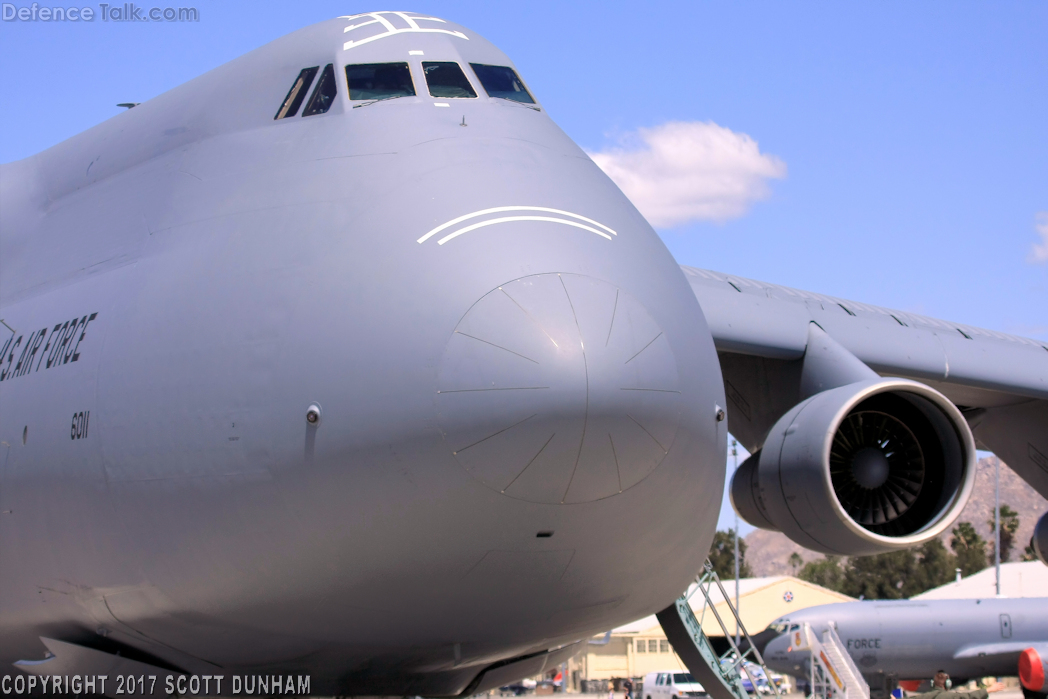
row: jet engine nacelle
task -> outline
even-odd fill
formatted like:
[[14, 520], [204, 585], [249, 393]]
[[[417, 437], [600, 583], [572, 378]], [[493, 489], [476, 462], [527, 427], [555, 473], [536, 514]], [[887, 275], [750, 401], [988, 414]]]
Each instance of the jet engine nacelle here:
[[870, 555], [917, 546], [941, 534], [959, 515], [973, 487], [975, 468], [975, 442], [965, 419], [949, 399], [926, 385], [905, 379], [875, 378], [821, 391], [795, 406], [774, 424], [761, 450], [743, 462], [731, 481], [731, 501], [737, 512], [755, 527], [781, 531], [794, 541], [810, 549], [836, 555]]
[[1018, 670], [1020, 681], [1023, 687], [1031, 692], [1043, 694], [1048, 692], [1048, 658], [1044, 656], [1045, 648], [1041, 647], [1038, 653], [1039, 648], [1030, 647], [1020, 653], [1018, 664]]
[[1041, 562], [1048, 566], [1048, 511], [1040, 517], [1034, 528], [1032, 540], [1034, 551]]

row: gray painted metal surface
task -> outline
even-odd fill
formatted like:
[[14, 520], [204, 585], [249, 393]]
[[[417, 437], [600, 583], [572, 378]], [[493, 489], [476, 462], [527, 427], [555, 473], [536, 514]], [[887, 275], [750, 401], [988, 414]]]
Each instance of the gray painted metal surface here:
[[[455, 695], [482, 682], [484, 673], [570, 644], [667, 606], [695, 575], [707, 553], [723, 483], [726, 424], [715, 417], [725, 402], [713, 343], [694, 296], [662, 241], [618, 189], [538, 106], [487, 97], [468, 64], [513, 65], [497, 48], [464, 27], [407, 13], [381, 15], [396, 32], [371, 18], [335, 19], [293, 33], [26, 160], [3, 166], [0, 194], [0, 316], [13, 330], [0, 372], [0, 666], [45, 657], [43, 637], [194, 674], [310, 674], [313, 694]], [[343, 65], [389, 61], [409, 63], [417, 95], [376, 102], [350, 101]], [[337, 95], [326, 114], [273, 119], [302, 68], [333, 64]], [[464, 67], [478, 98], [434, 98], [427, 92], [421, 61], [454, 61]]]
[[809, 326], [814, 322], [832, 339], [880, 375], [918, 380], [941, 392], [964, 410], [979, 445], [996, 453], [1042, 494], [1048, 496], [1048, 346], [1044, 342], [706, 270], [682, 267], [703, 309], [720, 355], [729, 402], [732, 433], [752, 452], [760, 447], [773, 423], [803, 397], [801, 390], [803, 358], [809, 343]]
[[795, 289], [697, 268], [682, 268], [705, 310], [719, 350], [782, 359], [800, 359], [807, 346], [808, 323], [815, 320], [823, 330], [878, 373], [940, 381], [1032, 398], [1048, 399], [1048, 347], [1039, 341]]
[[[798, 611], [777, 619], [772, 625], [787, 629], [807, 621], [818, 634], [833, 624], [844, 646], [873, 689], [884, 689], [886, 681], [930, 679], [940, 668], [959, 681], [987, 676], [1016, 676], [1019, 653], [1033, 646], [1043, 656], [1048, 650], [1048, 598], [1019, 599], [866, 601], [823, 605]], [[788, 652], [791, 630], [769, 641], [764, 651], [765, 662], [776, 671], [797, 675], [808, 660], [804, 652]]]
[[[761, 519], [774, 523], [774, 527], [807, 548], [835, 555], [869, 555], [916, 546], [946, 531], [963, 509], [974, 485], [975, 449], [962, 416], [947, 400], [943, 406], [931, 403], [940, 396], [922, 384], [909, 380], [877, 378], [821, 392], [795, 406], [772, 429], [758, 459], [756, 499], [762, 507]], [[906, 529], [878, 532], [874, 527], [856, 520], [852, 501], [842, 501], [831, 479], [829, 461], [836, 444], [834, 440], [837, 425], [854, 406], [871, 397], [886, 395], [888, 391], [923, 403], [925, 414], [939, 420], [939, 434], [964, 435], [962, 439], [942, 442], [952, 451], [942, 462], [947, 465], [937, 476], [934, 484], [923, 483], [919, 493], [928, 497], [924, 512]], [[732, 488], [733, 502], [738, 502], [737, 489]]]
[[[760, 320], [747, 304], [699, 296], [714, 324], [712, 335], [689, 283], [652, 228], [597, 166], [535, 105], [487, 96], [469, 64], [513, 65], [501, 51], [465, 27], [411, 13], [384, 13], [330, 20], [288, 35], [0, 172], [0, 646], [0, 665], [44, 659], [44, 637], [62, 645], [64, 659], [111, 656], [188, 673], [309, 673], [314, 694], [455, 695], [495, 677], [560, 660], [582, 638], [662, 609], [691, 581], [706, 555], [723, 486], [727, 404], [721, 375], [762, 342], [724, 339], [725, 319]], [[994, 409], [1027, 410], [1010, 396], [1044, 399], [1043, 371], [1034, 360], [1025, 381], [1002, 355], [964, 355], [930, 329], [846, 338], [820, 320], [827, 333], [878, 371], [891, 366], [889, 345], [916, 359], [910, 375], [994, 396], [983, 416], [988, 434], [997, 434]], [[345, 65], [407, 62], [417, 94], [383, 101], [349, 99]], [[329, 65], [336, 89], [325, 113], [273, 119], [302, 69]], [[422, 61], [457, 62], [479, 97], [432, 97]], [[805, 348], [770, 341], [768, 380], [778, 380]], [[788, 388], [751, 397], [754, 414], [782, 414], [796, 402]], [[985, 344], [1025, 353], [1037, 347], [987, 336]], [[1041, 413], [1022, 418], [1036, 432]], [[791, 339], [790, 315], [776, 312]]]

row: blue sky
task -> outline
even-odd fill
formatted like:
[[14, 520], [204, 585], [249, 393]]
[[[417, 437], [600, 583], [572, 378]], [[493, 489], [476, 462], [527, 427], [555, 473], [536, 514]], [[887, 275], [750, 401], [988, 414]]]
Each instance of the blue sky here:
[[[670, 122], [715, 125], [749, 144], [752, 156], [779, 173], [754, 179], [740, 211], [727, 216], [697, 216], [659, 232], [679, 262], [1027, 336], [1048, 340], [1048, 259], [1038, 261], [1034, 245], [1048, 243], [1048, 212], [1038, 233], [1038, 214], [1048, 209], [1048, 4], [1040, 0], [1004, 2], [686, 2], [645, 5], [608, 2], [417, 2], [410, 8], [459, 22], [487, 37], [509, 54], [552, 117], [582, 146], [593, 153], [636, 148], [639, 128], [655, 130]], [[0, 23], [0, 163], [26, 157], [116, 114], [118, 102], [145, 100], [286, 33], [329, 17], [382, 8], [347, 2], [198, 2], [199, 23]]]

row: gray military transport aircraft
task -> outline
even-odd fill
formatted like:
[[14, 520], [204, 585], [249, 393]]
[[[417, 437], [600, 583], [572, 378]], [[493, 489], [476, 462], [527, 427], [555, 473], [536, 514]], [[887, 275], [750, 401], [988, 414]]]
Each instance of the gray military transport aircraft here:
[[765, 646], [763, 654], [767, 665], [780, 672], [803, 676], [808, 672], [809, 652], [790, 650], [791, 636], [806, 621], [819, 636], [831, 625], [871, 688], [891, 690], [898, 681], [930, 679], [938, 669], [947, 672], [956, 684], [987, 676], [1020, 676], [1026, 697], [1044, 699], [1046, 690], [1045, 671], [1048, 667], [1048, 597], [1043, 598], [1005, 599], [860, 601], [811, 607], [777, 619], [768, 627], [780, 633]]
[[856, 555], [923, 543], [949, 526], [970, 494], [977, 442], [997, 452], [1034, 487], [1048, 496], [1048, 349], [1043, 343], [678, 266], [652, 228], [610, 180], [550, 119], [505, 54], [472, 31], [444, 20], [408, 12], [376, 12], [326, 21], [290, 34], [0, 172], [0, 664], [21, 677], [171, 670], [202, 676], [310, 676], [310, 693], [451, 696], [483, 691], [563, 662], [591, 635], [670, 606], [701, 568], [718, 519], [727, 427], [756, 455], [740, 471], [734, 502], [748, 518], [818, 550]]

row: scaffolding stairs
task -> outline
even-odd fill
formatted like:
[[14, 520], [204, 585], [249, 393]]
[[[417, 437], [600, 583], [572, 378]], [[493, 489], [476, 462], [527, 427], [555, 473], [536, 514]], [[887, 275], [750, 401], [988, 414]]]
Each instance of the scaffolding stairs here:
[[870, 689], [836, 633], [833, 622], [823, 631], [821, 640], [807, 622], [790, 629], [790, 652], [809, 652], [809, 676], [813, 697], [820, 699], [870, 699]]
[[[745, 688], [744, 679], [748, 680], [754, 695], [765, 693], [781, 699], [780, 689], [772, 679], [760, 653], [753, 642], [708, 558], [694, 585], [671, 605], [656, 615], [674, 650], [712, 699], [750, 699], [751, 695]], [[722, 654], [717, 654], [702, 627], [707, 614], [713, 616], [730, 647]], [[735, 623], [735, 629], [730, 631], [715, 605], [724, 601]], [[689, 601], [697, 594], [701, 594], [703, 603], [698, 619]], [[714, 590], [719, 593], [720, 599], [714, 600]]]

